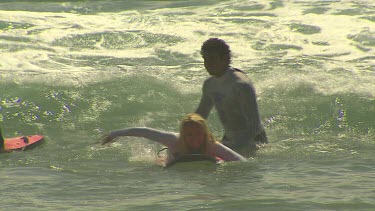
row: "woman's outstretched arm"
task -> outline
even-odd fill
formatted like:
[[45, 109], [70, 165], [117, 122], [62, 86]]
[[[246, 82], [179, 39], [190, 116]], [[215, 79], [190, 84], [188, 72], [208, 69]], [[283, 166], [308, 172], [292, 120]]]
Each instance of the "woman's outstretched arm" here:
[[100, 143], [103, 145], [109, 143], [114, 142], [117, 137], [124, 136], [140, 137], [155, 141], [168, 147], [173, 147], [178, 140], [178, 135], [175, 133], [144, 127], [132, 127], [134, 128], [129, 128], [117, 130], [112, 131], [105, 135], [101, 138]]
[[216, 156], [220, 157], [221, 158], [225, 161], [247, 161], [247, 159], [238, 153], [229, 148], [224, 145], [220, 143], [216, 143], [213, 150]]

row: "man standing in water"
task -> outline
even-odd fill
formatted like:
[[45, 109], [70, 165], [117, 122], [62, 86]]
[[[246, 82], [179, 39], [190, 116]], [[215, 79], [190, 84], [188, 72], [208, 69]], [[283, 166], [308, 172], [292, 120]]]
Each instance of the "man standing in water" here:
[[241, 70], [230, 67], [231, 59], [231, 52], [228, 45], [223, 40], [216, 38], [211, 38], [204, 42], [201, 48], [201, 54], [204, 60], [204, 65], [207, 71], [211, 76], [204, 81], [202, 96], [196, 112], [206, 120], [213, 106], [215, 106], [222, 124], [225, 132], [222, 143], [243, 155], [250, 155], [255, 152], [259, 144], [263, 144], [268, 142], [265, 130], [260, 120], [255, 90], [249, 78]]

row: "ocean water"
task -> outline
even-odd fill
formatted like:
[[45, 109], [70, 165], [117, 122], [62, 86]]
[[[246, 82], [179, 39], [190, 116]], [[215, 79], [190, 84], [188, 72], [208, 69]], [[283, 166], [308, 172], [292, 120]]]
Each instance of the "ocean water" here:
[[[375, 210], [375, 2], [371, 0], [293, 0], [167, 1], [138, 0], [110, 1], [9, 0], [0, 2], [0, 125], [5, 137], [34, 134], [44, 134], [46, 142], [39, 147], [28, 151], [0, 154], [1, 210]], [[136, 126], [144, 126], [177, 132], [181, 117], [195, 110], [200, 98], [202, 83], [207, 76], [199, 52], [201, 44], [210, 37], [221, 37], [230, 45], [233, 53], [232, 65], [245, 71], [252, 80], [256, 88], [261, 118], [266, 128], [270, 143], [247, 162], [234, 162], [216, 166], [200, 164], [164, 169], [155, 165], [156, 153], [162, 146], [140, 138], [122, 138], [110, 146], [100, 148], [94, 144], [104, 133], [115, 129]], [[208, 121], [215, 135], [220, 138], [223, 134], [217, 115], [213, 110]]]

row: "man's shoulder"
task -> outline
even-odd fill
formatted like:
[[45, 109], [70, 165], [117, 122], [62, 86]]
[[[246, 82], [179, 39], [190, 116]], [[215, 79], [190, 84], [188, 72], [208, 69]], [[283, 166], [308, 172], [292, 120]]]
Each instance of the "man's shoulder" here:
[[243, 70], [236, 68], [232, 68], [235, 73], [239, 73], [246, 74]]
[[236, 69], [233, 71], [234, 85], [236, 88], [237, 89], [244, 89], [249, 90], [249, 89], [253, 90], [254, 88], [253, 84], [251, 80], [246, 74], [246, 73], [241, 70], [237, 69]]
[[244, 71], [240, 69], [236, 68], [232, 68], [233, 72], [233, 76], [234, 75], [238, 77], [244, 78], [248, 78], [248, 77]]
[[251, 84], [251, 80], [250, 79], [246, 74], [245, 72], [239, 69], [235, 68], [233, 68], [233, 72], [232, 77], [235, 79], [236, 83], [245, 84]]
[[205, 85], [211, 83], [215, 80], [215, 77], [214, 76], [210, 76], [204, 80], [203, 84]]

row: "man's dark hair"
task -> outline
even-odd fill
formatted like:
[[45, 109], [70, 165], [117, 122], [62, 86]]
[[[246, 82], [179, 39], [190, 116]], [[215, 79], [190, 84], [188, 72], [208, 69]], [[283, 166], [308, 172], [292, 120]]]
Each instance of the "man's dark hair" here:
[[208, 54], [212, 53], [216, 53], [220, 55], [221, 57], [226, 56], [228, 57], [230, 63], [231, 57], [231, 51], [228, 44], [223, 40], [218, 38], [210, 38], [203, 43], [201, 49], [201, 55], [203, 56], [204, 53], [208, 53]]

